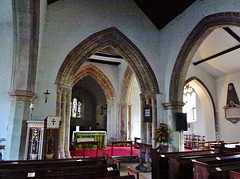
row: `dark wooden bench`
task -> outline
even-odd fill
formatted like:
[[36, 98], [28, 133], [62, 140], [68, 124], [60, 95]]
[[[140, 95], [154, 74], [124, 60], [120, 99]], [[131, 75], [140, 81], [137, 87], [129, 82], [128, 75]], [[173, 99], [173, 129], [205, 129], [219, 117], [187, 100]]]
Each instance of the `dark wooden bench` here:
[[120, 171], [112, 166], [108, 167], [106, 158], [90, 158], [86, 159], [70, 159], [48, 160], [42, 160], [20, 161], [0, 161], [0, 178], [25, 178], [30, 175], [41, 178], [46, 177], [56, 177], [65, 178], [63, 177], [69, 178], [70, 174], [73, 178], [75, 175], [79, 178], [97, 177], [116, 177], [120, 175]]
[[192, 179], [193, 177], [193, 162], [198, 161], [203, 162], [207, 162], [212, 164], [219, 163], [240, 161], [240, 153], [228, 153], [224, 154], [219, 154], [205, 155], [185, 156], [171, 156], [169, 159], [169, 178], [173, 179], [177, 178], [188, 179]]
[[229, 175], [230, 179], [240, 179], [240, 169], [236, 169], [229, 171]]
[[230, 177], [230, 171], [239, 170], [240, 168], [240, 161], [233, 161], [235, 162], [230, 161], [226, 162], [221, 161], [214, 163], [204, 162], [195, 161], [193, 165], [194, 167], [194, 179], [201, 179], [205, 178], [218, 179], [229, 179]]
[[130, 166], [127, 166], [127, 171], [128, 175], [133, 175], [135, 179], [139, 179], [139, 171], [134, 168]]
[[157, 149], [153, 149], [151, 150], [152, 166], [152, 178], [157, 179], [165, 179], [169, 178], [169, 168], [168, 161], [169, 157], [177, 155], [178, 156], [185, 156], [202, 155], [206, 155], [219, 154], [223, 153], [222, 151], [218, 150], [212, 150], [194, 151], [187, 151], [177, 152], [161, 153], [156, 150]]

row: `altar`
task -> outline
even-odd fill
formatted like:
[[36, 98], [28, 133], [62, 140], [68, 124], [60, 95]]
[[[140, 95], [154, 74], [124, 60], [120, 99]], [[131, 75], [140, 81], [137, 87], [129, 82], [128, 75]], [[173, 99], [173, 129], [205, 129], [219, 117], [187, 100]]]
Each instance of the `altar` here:
[[[73, 131], [72, 138], [72, 143], [74, 143], [78, 141], [93, 141], [98, 142], [98, 149], [106, 149], [106, 142], [107, 144], [106, 137], [106, 131]], [[97, 146], [92, 146], [92, 148], [97, 148]]]

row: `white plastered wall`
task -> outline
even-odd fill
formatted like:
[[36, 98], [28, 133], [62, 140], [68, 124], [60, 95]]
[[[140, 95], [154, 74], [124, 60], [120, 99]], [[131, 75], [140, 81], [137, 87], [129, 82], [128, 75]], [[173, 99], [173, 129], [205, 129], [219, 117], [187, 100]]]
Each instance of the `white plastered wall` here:
[[[180, 50], [184, 42], [193, 29], [200, 21], [200, 20], [208, 15], [221, 12], [234, 11], [238, 12], [240, 8], [240, 4], [237, 0], [198, 1], [166, 26], [160, 32], [140, 10], [133, 1], [126, 0], [116, 1], [80, 1], [66, 1], [62, 0], [48, 6], [46, 24], [41, 47], [38, 74], [37, 94], [41, 101], [36, 106], [38, 111], [36, 118], [41, 114], [55, 113], [55, 107], [52, 108], [44, 107], [44, 100], [40, 99], [42, 93], [49, 89], [56, 91], [55, 80], [60, 67], [67, 54], [79, 43], [94, 33], [110, 27], [116, 27], [135, 44], [147, 59], [153, 70], [159, 83], [160, 91], [162, 92], [160, 104], [168, 101], [169, 87], [173, 66]], [[211, 78], [204, 77], [197, 74], [196, 76], [204, 82], [209, 88], [215, 102], [216, 102], [216, 90]], [[49, 97], [54, 107], [56, 99], [56, 94], [52, 93]], [[169, 113], [158, 107], [158, 113]]]
[[226, 105], [227, 97], [228, 84], [231, 83], [233, 83], [237, 94], [239, 99], [240, 99], [240, 84], [239, 80], [240, 76], [240, 72], [237, 72], [230, 75], [225, 76], [218, 79], [217, 80], [217, 91], [218, 109], [217, 107], [218, 113], [219, 123], [220, 139], [225, 141], [229, 141], [238, 142], [240, 141], [240, 129], [239, 131], [240, 126], [240, 122], [234, 124], [229, 121], [228, 122], [225, 118], [225, 115], [223, 107]]

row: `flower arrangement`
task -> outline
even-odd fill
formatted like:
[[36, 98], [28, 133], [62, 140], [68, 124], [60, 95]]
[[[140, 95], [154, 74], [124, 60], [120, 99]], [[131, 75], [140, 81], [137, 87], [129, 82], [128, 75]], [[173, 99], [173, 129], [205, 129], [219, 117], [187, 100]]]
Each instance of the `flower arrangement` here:
[[171, 133], [167, 124], [163, 123], [160, 123], [159, 127], [155, 130], [154, 140], [158, 143], [161, 144], [165, 143], [169, 143], [171, 141], [171, 137], [170, 135]]

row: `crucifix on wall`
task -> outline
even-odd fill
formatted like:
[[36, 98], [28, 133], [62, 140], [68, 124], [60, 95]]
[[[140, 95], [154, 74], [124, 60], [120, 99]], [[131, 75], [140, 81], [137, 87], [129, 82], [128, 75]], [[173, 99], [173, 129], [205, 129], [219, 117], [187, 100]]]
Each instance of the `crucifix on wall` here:
[[45, 97], [45, 103], [47, 103], [48, 99], [48, 95], [52, 94], [48, 92], [48, 91], [47, 89], [45, 93], [44, 91]]

